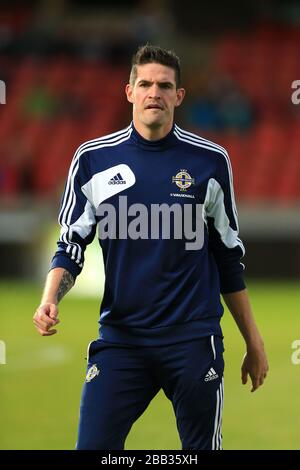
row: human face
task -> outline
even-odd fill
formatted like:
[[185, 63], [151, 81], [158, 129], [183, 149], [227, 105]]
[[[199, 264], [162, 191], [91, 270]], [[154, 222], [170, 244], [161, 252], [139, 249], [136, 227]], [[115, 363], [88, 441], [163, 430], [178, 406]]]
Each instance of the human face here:
[[170, 67], [156, 63], [151, 63], [137, 66], [137, 74], [135, 83], [126, 85], [127, 100], [133, 104], [133, 121], [137, 131], [146, 138], [150, 139], [161, 138], [171, 130], [173, 123], [175, 107], [180, 105], [184, 97], [185, 92], [183, 88], [176, 88], [175, 71]]

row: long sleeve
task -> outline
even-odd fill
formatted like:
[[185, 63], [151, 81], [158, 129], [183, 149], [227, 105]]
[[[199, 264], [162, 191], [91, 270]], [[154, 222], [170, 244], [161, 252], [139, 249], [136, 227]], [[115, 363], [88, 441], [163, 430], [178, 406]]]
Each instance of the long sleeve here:
[[235, 203], [231, 165], [227, 153], [218, 156], [218, 168], [216, 173], [216, 177], [209, 180], [207, 193], [206, 216], [209, 238], [209, 245], [218, 267], [221, 293], [228, 293], [238, 291], [245, 288], [245, 284], [243, 278], [244, 265], [240, 262], [245, 253], [245, 250], [242, 242], [238, 237], [239, 232], [236, 207]]
[[57, 243], [58, 248], [52, 260], [50, 268], [62, 267], [69, 271], [75, 279], [82, 269], [84, 262], [84, 254], [87, 244], [91, 243], [95, 235], [96, 227], [96, 221], [94, 208], [83, 192], [82, 187], [90, 178], [88, 163], [88, 152], [81, 152], [78, 150], [75, 154], [70, 168], [63, 196], [58, 220], [61, 227], [60, 237]]

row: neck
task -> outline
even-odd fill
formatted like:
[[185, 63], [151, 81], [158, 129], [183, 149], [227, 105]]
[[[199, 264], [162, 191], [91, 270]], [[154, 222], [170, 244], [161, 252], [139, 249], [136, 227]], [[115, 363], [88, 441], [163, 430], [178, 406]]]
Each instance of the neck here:
[[150, 127], [143, 124], [139, 121], [134, 118], [133, 119], [133, 123], [135, 128], [140, 135], [144, 138], [150, 141], [152, 141], [159, 140], [163, 138], [171, 131], [173, 123], [171, 122], [164, 126], [156, 127]]

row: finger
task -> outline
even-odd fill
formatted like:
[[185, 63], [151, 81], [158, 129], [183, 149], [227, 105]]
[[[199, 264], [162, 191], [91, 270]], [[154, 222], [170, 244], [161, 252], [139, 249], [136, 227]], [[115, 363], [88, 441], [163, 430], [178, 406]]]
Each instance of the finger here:
[[36, 328], [42, 332], [46, 333], [53, 334], [52, 331], [56, 331], [57, 330], [52, 330], [53, 326], [54, 325], [47, 325], [43, 323], [35, 321], [34, 322]]
[[54, 326], [54, 324], [52, 323], [40, 320], [35, 320], [37, 319], [33, 320], [33, 321], [35, 325], [43, 330], [48, 330]]
[[57, 330], [54, 330], [46, 331], [42, 329], [37, 327], [37, 329], [40, 335], [43, 336], [49, 336], [53, 335], [57, 333]]
[[259, 387], [260, 386], [260, 382], [259, 378], [253, 378], [252, 381], [252, 387], [251, 392], [255, 392]]
[[242, 368], [242, 374], [241, 378], [242, 380], [242, 384], [244, 384], [244, 386], [247, 382], [248, 378], [248, 374], [246, 369], [244, 368]]
[[260, 379], [260, 384], [262, 385], [264, 382], [267, 376], [267, 372], [263, 373]]
[[59, 321], [58, 319], [49, 317], [49, 315], [42, 310], [37, 310], [36, 314], [34, 317], [35, 320], [41, 322], [39, 321], [46, 323], [44, 324], [54, 325], [58, 323]]
[[50, 304], [50, 308], [49, 317], [57, 321], [58, 322], [60, 321], [57, 318], [58, 313], [58, 309], [56, 305], [52, 304], [51, 306]]
[[265, 377], [266, 376], [264, 376], [260, 378], [259, 382], [259, 386], [263, 385]]

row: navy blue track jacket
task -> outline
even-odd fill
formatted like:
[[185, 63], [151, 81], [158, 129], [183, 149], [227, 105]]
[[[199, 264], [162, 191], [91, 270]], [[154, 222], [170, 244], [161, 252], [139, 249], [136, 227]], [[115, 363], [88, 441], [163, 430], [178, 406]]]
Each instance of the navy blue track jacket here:
[[[168, 135], [158, 141], [148, 141], [139, 134], [131, 123], [129, 127], [113, 134], [84, 143], [77, 150], [72, 161], [63, 197], [59, 217], [61, 232], [57, 250], [52, 260], [51, 268], [60, 267], [67, 269], [75, 279], [83, 267], [85, 247], [93, 240], [97, 229], [105, 266], [105, 287], [100, 312], [100, 338], [107, 342], [150, 346], [170, 344], [210, 335], [222, 335], [220, 324], [223, 309], [220, 299], [220, 293], [229, 293], [244, 289], [243, 266], [240, 260], [244, 253], [244, 247], [238, 236], [238, 226], [230, 161], [227, 152], [223, 147], [182, 129], [175, 124]], [[199, 249], [187, 249], [185, 231], [181, 238], [173, 236], [175, 228], [171, 225], [170, 236], [165, 237], [162, 227], [155, 227], [151, 233], [151, 207], [176, 207], [183, 212], [189, 206], [194, 228], [199, 214], [195, 209], [200, 207], [203, 224], [203, 242]], [[146, 210], [141, 220], [141, 203]], [[108, 220], [109, 206], [112, 211]], [[108, 225], [113, 220], [115, 225]]]

